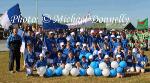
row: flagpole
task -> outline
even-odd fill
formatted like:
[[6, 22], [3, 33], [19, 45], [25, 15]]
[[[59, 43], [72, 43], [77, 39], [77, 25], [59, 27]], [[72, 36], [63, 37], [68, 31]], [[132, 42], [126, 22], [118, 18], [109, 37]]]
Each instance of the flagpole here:
[[36, 29], [38, 29], [38, 0], [36, 0]]

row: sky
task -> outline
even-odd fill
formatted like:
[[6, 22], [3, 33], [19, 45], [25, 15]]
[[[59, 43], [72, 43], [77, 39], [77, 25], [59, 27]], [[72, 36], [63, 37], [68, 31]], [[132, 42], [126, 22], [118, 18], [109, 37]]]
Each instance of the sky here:
[[138, 19], [144, 20], [145, 18], [149, 18], [150, 16], [150, 9], [149, 11], [150, 5], [150, 0], [0, 0], [0, 13], [4, 13], [6, 11], [10, 8], [17, 3], [19, 3], [20, 9], [23, 16], [28, 17], [33, 17], [37, 15], [36, 12], [36, 1], [38, 1], [38, 17], [42, 17], [42, 14], [48, 14], [53, 16], [56, 15], [62, 16], [60, 15], [67, 16], [71, 16], [74, 14], [78, 15], [79, 16], [84, 16], [88, 14], [90, 12], [91, 15], [95, 15], [101, 17], [119, 17], [121, 13], [122, 14], [126, 14], [126, 17], [129, 17], [131, 22], [135, 25], [136, 25]]

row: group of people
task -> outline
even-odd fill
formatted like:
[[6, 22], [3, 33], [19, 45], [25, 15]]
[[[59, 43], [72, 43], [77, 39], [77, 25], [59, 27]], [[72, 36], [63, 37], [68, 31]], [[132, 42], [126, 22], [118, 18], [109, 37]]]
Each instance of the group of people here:
[[[117, 61], [118, 63], [122, 61], [126, 61], [127, 65], [127, 68], [125, 68], [125, 71], [121, 73], [119, 71], [117, 74], [118, 77], [123, 77], [125, 72], [145, 72], [145, 67], [148, 62], [148, 58], [144, 53], [145, 50], [148, 50], [148, 45], [147, 43], [149, 34], [145, 35], [144, 34], [144, 38], [138, 35], [141, 34], [146, 33], [146, 31], [125, 31], [127, 30], [119, 31], [113, 29], [111, 30], [102, 29], [100, 30], [89, 29], [87, 30], [82, 28], [78, 29], [59, 30], [45, 30], [41, 27], [38, 28], [38, 30], [33, 30], [30, 26], [22, 28], [19, 29], [15, 27], [14, 26], [13, 31], [10, 35], [7, 40], [7, 46], [9, 49], [10, 55], [9, 70], [12, 74], [14, 72], [13, 70], [14, 64], [14, 60], [16, 60], [16, 71], [20, 72], [20, 53], [22, 52], [24, 57], [24, 66], [26, 70], [30, 70], [32, 72], [30, 73], [26, 72], [27, 77], [28, 76], [33, 74], [33, 70], [35, 70], [39, 67], [46, 66], [47, 68], [50, 67], [56, 68], [60, 67], [64, 68], [66, 63], [72, 64], [73, 67], [87, 69], [91, 63], [93, 61], [98, 63], [105, 62], [110, 69], [111, 67], [111, 62], [113, 61]], [[18, 30], [22, 30], [23, 31], [22, 35], [18, 35]], [[92, 54], [88, 56], [85, 55], [88, 53]], [[23, 48], [25, 49], [23, 51], [19, 51]], [[23, 43], [24, 41], [24, 47], [23, 45], [22, 41]]]

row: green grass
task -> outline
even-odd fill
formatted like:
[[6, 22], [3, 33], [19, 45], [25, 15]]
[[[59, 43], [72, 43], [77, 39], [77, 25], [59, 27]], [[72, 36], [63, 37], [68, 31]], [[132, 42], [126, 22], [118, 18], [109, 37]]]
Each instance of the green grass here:
[[[82, 76], [84, 77], [80, 76], [79, 77], [67, 76], [55, 77], [45, 78], [36, 76], [26, 77], [25, 72], [22, 71], [22, 72], [11, 74], [8, 72], [8, 59], [9, 57], [8, 52], [0, 52], [0, 83], [108, 83], [106, 82], [115, 83], [150, 83], [150, 67], [148, 66], [147, 68], [148, 72], [141, 74], [135, 74], [137, 73], [130, 75], [132, 74], [130, 74], [123, 78], [114, 78], [104, 77], [100, 76], [102, 77], [90, 76]], [[147, 52], [144, 54], [148, 55], [148, 56], [150, 60], [150, 52]], [[21, 64], [23, 64], [23, 60], [21, 58]]]

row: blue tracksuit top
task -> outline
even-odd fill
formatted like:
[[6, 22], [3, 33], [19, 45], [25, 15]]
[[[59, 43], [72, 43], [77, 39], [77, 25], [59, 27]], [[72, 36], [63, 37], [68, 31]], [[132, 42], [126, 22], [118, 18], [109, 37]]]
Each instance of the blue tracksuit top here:
[[65, 45], [67, 42], [66, 38], [62, 37], [63, 38], [59, 38], [56, 40], [58, 45], [60, 43], [63, 42], [64, 42]]
[[67, 55], [65, 56], [67, 57], [69, 52], [75, 53], [74, 52], [73, 48], [70, 47], [70, 49], [66, 48], [63, 50], [63, 54]]
[[39, 68], [37, 67], [47, 66], [47, 61], [45, 57], [43, 60], [38, 60], [35, 65], [34, 67]]
[[12, 33], [8, 38], [7, 41], [7, 47], [11, 50], [19, 50], [20, 52], [21, 43], [22, 45], [22, 40], [21, 36], [18, 35], [18, 33], [15, 37]]
[[72, 59], [68, 57], [66, 60], [66, 63], [72, 63], [70, 64], [75, 65], [76, 61], [76, 58], [74, 56]]
[[[135, 65], [143, 68], [144, 68], [144, 66], [148, 61], [148, 60], [147, 56], [143, 55], [142, 57], [140, 54], [140, 56], [137, 60], [138, 63]], [[143, 64], [144, 61], [145, 64]]]
[[58, 58], [57, 56], [54, 60], [54, 65], [56, 66], [60, 66], [60, 65], [65, 63], [66, 62], [65, 58], [61, 57]]
[[80, 64], [84, 69], [87, 69], [88, 67], [88, 62], [85, 62], [81, 61]]
[[79, 55], [82, 49], [80, 48], [75, 48], [74, 51], [75, 54]]
[[36, 58], [36, 56], [34, 52], [29, 53], [28, 51], [26, 54], [25, 63], [27, 67], [31, 67], [35, 64]]
[[132, 67], [134, 65], [133, 62], [134, 58], [131, 54], [131, 56], [127, 56], [126, 59], [127, 65], [128, 67]]
[[126, 48], [128, 43], [128, 40], [126, 39], [122, 39], [122, 42], [121, 40], [123, 48]]
[[96, 37], [94, 36], [88, 36], [87, 38], [89, 47], [91, 47], [93, 42], [96, 42], [97, 43]]
[[87, 50], [83, 50], [83, 48], [80, 52], [80, 54], [86, 55], [89, 51]]
[[36, 39], [34, 37], [28, 36], [24, 36], [25, 46], [26, 47], [28, 42], [31, 42], [34, 47], [34, 44], [36, 44]]
[[77, 37], [77, 41], [81, 43], [82, 44], [83, 43], [87, 43], [87, 37], [84, 35], [78, 35]]
[[71, 47], [74, 47], [76, 43], [76, 39], [72, 36], [69, 37], [71, 37], [70, 41]]
[[52, 44], [56, 44], [56, 42], [55, 38], [48, 38], [45, 40], [47, 48], [48, 51], [52, 51], [52, 48], [53, 50]]

